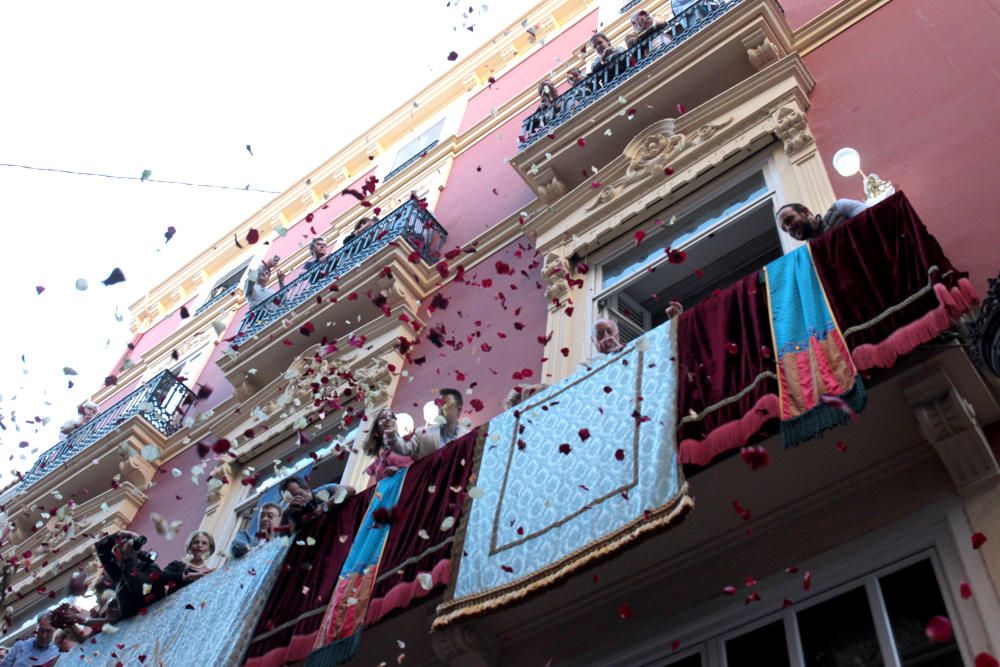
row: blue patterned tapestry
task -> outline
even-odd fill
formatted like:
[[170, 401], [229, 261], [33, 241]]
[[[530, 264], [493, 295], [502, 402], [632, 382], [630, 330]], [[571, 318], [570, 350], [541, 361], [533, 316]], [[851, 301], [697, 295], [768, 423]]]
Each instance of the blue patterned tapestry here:
[[256, 622], [278, 573], [288, 547], [278, 539], [252, 550], [244, 558], [232, 561], [218, 570], [150, 606], [147, 614], [119, 622], [116, 631], [99, 633], [94, 638], [60, 657], [57, 665], [61, 667], [85, 665], [177, 665], [240, 665]]
[[677, 381], [675, 325], [672, 320], [627, 345], [622, 351], [602, 357], [564, 381], [541, 392], [492, 420], [479, 452], [478, 478], [459, 532], [465, 539], [453, 549], [459, 566], [433, 625], [440, 627], [513, 604], [528, 595], [549, 588], [584, 567], [617, 552], [646, 534], [664, 530], [682, 519], [692, 506], [678, 461], [675, 440]]

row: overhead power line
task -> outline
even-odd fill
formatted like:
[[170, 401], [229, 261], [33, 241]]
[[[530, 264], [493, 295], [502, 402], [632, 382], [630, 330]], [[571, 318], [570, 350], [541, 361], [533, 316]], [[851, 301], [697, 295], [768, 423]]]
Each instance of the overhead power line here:
[[248, 185], [244, 187], [197, 183], [172, 180], [149, 178], [144, 179], [140, 176], [128, 176], [50, 168], [33, 166], [20, 164], [0, 163], [0, 167], [17, 168], [26, 170], [105, 178], [117, 180], [129, 180], [194, 187], [263, 193], [276, 195], [282, 192], [259, 189]]

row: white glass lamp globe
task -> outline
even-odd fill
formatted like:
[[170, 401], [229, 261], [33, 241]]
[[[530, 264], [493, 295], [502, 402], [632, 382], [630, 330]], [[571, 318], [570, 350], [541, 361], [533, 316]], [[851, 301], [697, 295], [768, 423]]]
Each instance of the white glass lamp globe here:
[[837, 150], [832, 161], [835, 169], [841, 176], [848, 177], [859, 173], [860, 169], [860, 156], [857, 150], [847, 147]]
[[426, 424], [432, 424], [436, 423], [440, 414], [440, 409], [434, 400], [426, 402], [422, 410], [423, 417]]
[[413, 433], [415, 429], [414, 419], [407, 413], [396, 413], [396, 422], [399, 434], [404, 437]]

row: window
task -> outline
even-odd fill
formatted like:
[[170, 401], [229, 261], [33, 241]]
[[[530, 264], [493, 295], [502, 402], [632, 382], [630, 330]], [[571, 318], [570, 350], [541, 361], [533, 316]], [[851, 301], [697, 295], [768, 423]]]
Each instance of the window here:
[[227, 292], [238, 286], [250, 262], [249, 258], [232, 272], [228, 274], [218, 282], [216, 284], [209, 293], [204, 303], [206, 303]]
[[784, 625], [781, 619], [741, 635], [725, 642], [726, 667], [756, 667], [760, 665], [767, 665], [771, 667], [786, 667], [790, 665]]
[[398, 152], [389, 173], [399, 168], [411, 159], [415, 157], [425, 150], [433, 143], [438, 140], [446, 119], [442, 119], [401, 148]]
[[[962, 633], [957, 616], [949, 613], [937, 574], [937, 556], [932, 550], [854, 579], [780, 611], [767, 614], [739, 628], [719, 631], [718, 624], [708, 617], [699, 623], [713, 633], [699, 644], [685, 642], [695, 654], [656, 664], [666, 667], [836, 667], [880, 667], [884, 665], [943, 667], [958, 667], [963, 664], [960, 649], [954, 637], [947, 643], [931, 643], [924, 632], [928, 621], [937, 615], [950, 617], [956, 637]], [[775, 590], [760, 589], [760, 594], [765, 600], [781, 596]]]
[[[607, 260], [597, 262], [597, 310], [601, 316], [617, 321], [625, 343], [666, 320], [665, 311], [669, 301], [680, 301], [687, 309], [710, 295], [714, 290], [724, 287], [782, 255], [781, 241], [774, 218], [774, 188], [768, 182], [767, 171], [758, 164], [753, 171], [739, 170], [722, 176], [684, 199], [657, 212], [640, 228], [646, 236], [638, 244], [632, 231], [613, 244]], [[672, 264], [666, 252], [668, 248], [686, 253], [685, 262]]]

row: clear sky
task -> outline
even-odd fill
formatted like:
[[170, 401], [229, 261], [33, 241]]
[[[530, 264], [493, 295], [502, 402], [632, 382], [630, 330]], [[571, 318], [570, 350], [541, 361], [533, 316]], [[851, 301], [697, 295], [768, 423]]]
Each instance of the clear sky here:
[[[0, 4], [0, 162], [138, 177], [147, 168], [154, 178], [282, 191], [450, 67], [447, 56], [452, 49], [462, 57], [499, 32], [537, 2], [514, 0], [459, 5], [443, 0], [264, 2], [182, 2], [33, 2]], [[9, 482], [11, 469], [26, 471], [38, 454], [58, 442], [58, 428], [101, 383], [129, 339], [127, 306], [271, 199], [274, 195], [47, 173], [0, 167], [0, 230], [7, 288], [0, 331], [0, 415], [7, 430], [0, 431], [0, 486]], [[127, 282], [107, 288], [100, 283], [116, 265], [123, 270]], [[172, 225], [177, 234], [166, 244], [163, 234]], [[86, 292], [75, 289], [80, 277], [90, 283]], [[38, 417], [51, 419], [46, 427], [28, 422]], [[67, 365], [80, 374], [71, 378], [62, 373]]]

